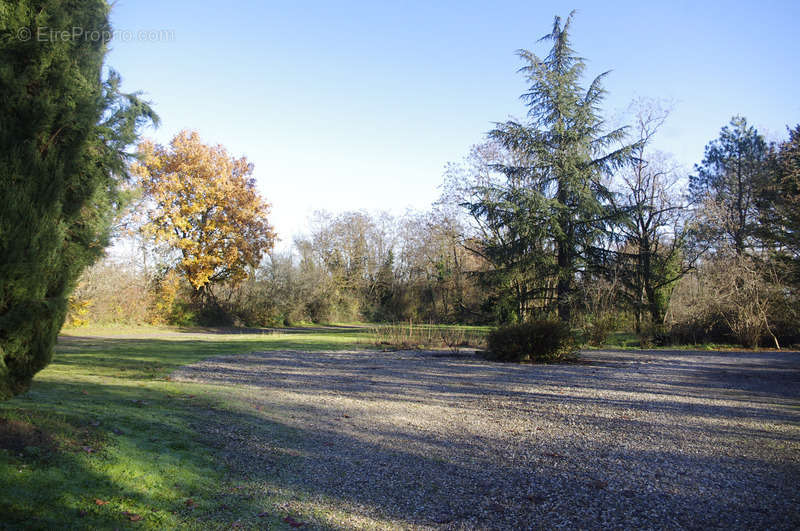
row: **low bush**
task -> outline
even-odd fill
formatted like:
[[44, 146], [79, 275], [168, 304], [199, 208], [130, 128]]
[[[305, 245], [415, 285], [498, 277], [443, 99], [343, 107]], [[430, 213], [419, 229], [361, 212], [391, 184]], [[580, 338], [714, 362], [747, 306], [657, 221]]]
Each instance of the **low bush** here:
[[458, 327], [443, 327], [432, 325], [416, 325], [412, 323], [407, 325], [382, 325], [374, 327], [370, 331], [372, 343], [379, 348], [404, 349], [447, 348], [454, 351], [467, 347], [485, 348], [486, 335], [483, 331], [466, 329]]
[[729, 329], [725, 327], [723, 319], [717, 314], [712, 313], [685, 317], [680, 320], [673, 319], [667, 326], [668, 338], [668, 344], [685, 345], [695, 345], [707, 343], [725, 344], [732, 343], [736, 341]]
[[549, 320], [541, 320], [530, 322], [500, 327], [489, 333], [487, 340], [488, 350], [485, 358], [495, 361], [519, 362], [528, 360], [538, 362], [554, 362], [574, 358], [576, 353], [576, 342], [568, 323]]

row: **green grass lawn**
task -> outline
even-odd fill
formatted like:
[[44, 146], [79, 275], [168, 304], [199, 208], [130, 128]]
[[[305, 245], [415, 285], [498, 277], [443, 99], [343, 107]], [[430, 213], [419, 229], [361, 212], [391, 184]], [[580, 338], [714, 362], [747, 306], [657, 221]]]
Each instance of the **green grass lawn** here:
[[[64, 332], [51, 365], [36, 376], [29, 392], [0, 404], [0, 528], [52, 529], [149, 527], [170, 528], [290, 527], [264, 500], [250, 496], [243, 478], [230, 477], [215, 455], [214, 441], [205, 440], [195, 427], [206, 420], [209, 411], [234, 413], [241, 405], [230, 402], [230, 397], [211, 386], [171, 382], [167, 377], [174, 368], [214, 355], [272, 349], [335, 349], [366, 345], [367, 331], [355, 328], [297, 331], [286, 333], [217, 333], [149, 327], [125, 328], [76, 328]], [[265, 429], [288, 429], [284, 427], [261, 427]]]

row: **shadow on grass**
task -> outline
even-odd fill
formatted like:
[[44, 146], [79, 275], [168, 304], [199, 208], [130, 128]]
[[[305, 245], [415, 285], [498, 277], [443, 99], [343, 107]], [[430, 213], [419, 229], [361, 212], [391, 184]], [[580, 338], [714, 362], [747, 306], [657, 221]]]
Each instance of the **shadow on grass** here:
[[[351, 517], [372, 518], [389, 527], [410, 525], [512, 528], [519, 524], [584, 526], [621, 525], [636, 520], [643, 527], [708, 527], [736, 521], [786, 529], [800, 525], [798, 493], [791, 487], [800, 475], [796, 460], [779, 465], [756, 457], [674, 452], [686, 435], [790, 444], [793, 439], [756, 431], [689, 427], [680, 433], [663, 432], [664, 451], [635, 450], [621, 442], [666, 427], [638, 421], [606, 422], [587, 414], [569, 421], [604, 433], [604, 441], [525, 440], [499, 452], [487, 437], [451, 441], [404, 426], [356, 425], [323, 403], [305, 406], [302, 415], [329, 420], [305, 429], [301, 423], [279, 420], [294, 410], [272, 412], [268, 394], [254, 400], [260, 411], [220, 400], [231, 382], [307, 395], [359, 396], [366, 380], [371, 386], [367, 399], [435, 405], [458, 404], [475, 405], [492, 398], [512, 399], [525, 408], [533, 426], [540, 414], [570, 403], [602, 407], [610, 411], [652, 412], [653, 405], [637, 399], [599, 400], [581, 392], [596, 389], [677, 394], [657, 405], [664, 413], [695, 415], [685, 398], [687, 389], [704, 398], [726, 390], [767, 393], [796, 405], [797, 366], [778, 356], [739, 371], [713, 357], [683, 352], [650, 364], [648, 377], [625, 383], [612, 373], [637, 368], [625, 357], [586, 366], [527, 366], [478, 363], [457, 359], [417, 357], [411, 365], [396, 366], [389, 356], [334, 354], [329, 364], [312, 354], [300, 355], [289, 350], [325, 350], [352, 345], [351, 335], [337, 331], [319, 334], [215, 339], [151, 339], [74, 337], [62, 343], [53, 364], [25, 395], [0, 404], [0, 415], [48, 428], [64, 441], [51, 455], [0, 453], [1, 528], [227, 527], [235, 523], [248, 528], [287, 526], [285, 517], [329, 528], [354, 527]], [[206, 357], [272, 349], [279, 351], [239, 359], [202, 377], [223, 387], [160, 381], [176, 368]], [[709, 420], [745, 418], [792, 423], [798, 416], [742, 401], [742, 407], [704, 409]], [[261, 383], [250, 381], [248, 365], [261, 366]], [[742, 471], [743, 484], [728, 483], [730, 470]], [[525, 390], [533, 382], [554, 392]], [[650, 380], [658, 383], [656, 390], [641, 387]], [[757, 376], [755, 386], [739, 372]], [[691, 359], [707, 360], [699, 366], [687, 363]]]
[[350, 329], [338, 329], [291, 334], [201, 334], [195, 329], [185, 337], [179, 332], [170, 332], [163, 338], [136, 337], [106, 338], [91, 336], [60, 336], [57, 350], [50, 368], [80, 368], [93, 374], [130, 379], [149, 379], [166, 376], [169, 372], [183, 365], [211, 356], [275, 349], [294, 350], [323, 350], [361, 346], [362, 338]]
[[[204, 443], [196, 427], [202, 425], [205, 413], [223, 406], [202, 387], [166, 382], [165, 377], [175, 368], [209, 356], [274, 348], [343, 348], [357, 341], [348, 327], [297, 334], [240, 334], [134, 330], [132, 335], [149, 334], [160, 338], [135, 337], [61, 336], [52, 364], [35, 378], [30, 392], [0, 404], [1, 427], [13, 437], [0, 438], [6, 449], [0, 449], [0, 529], [107, 528], [144, 524], [156, 528], [229, 525], [243, 515], [256, 518], [260, 526], [281, 524], [245, 490], [225, 490], [225, 472], [211, 446]], [[19, 447], [19, 430], [42, 434], [39, 443]], [[45, 445], [44, 439], [56, 441]]]
[[116, 528], [142, 525], [153, 528], [193, 527], [205, 522], [228, 525], [244, 514], [254, 515], [264, 510], [245, 492], [223, 490], [225, 472], [211, 448], [198, 442], [203, 436], [195, 429], [204, 419], [201, 413], [217, 407], [212, 399], [178, 392], [181, 386], [166, 388], [50, 381], [36, 382], [28, 393], [0, 404], [0, 417], [16, 423], [27, 424], [45, 433], [52, 443], [49, 447], [0, 452], [0, 482], [3, 486], [0, 498], [0, 529], [21, 529]]

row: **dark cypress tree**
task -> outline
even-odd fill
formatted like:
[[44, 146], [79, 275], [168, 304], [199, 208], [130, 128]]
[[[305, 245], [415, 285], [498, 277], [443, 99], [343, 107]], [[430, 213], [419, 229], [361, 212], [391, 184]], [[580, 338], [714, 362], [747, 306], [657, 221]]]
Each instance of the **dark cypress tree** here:
[[[146, 120], [157, 120], [150, 108], [135, 96], [119, 93], [119, 76], [112, 72], [104, 82], [102, 74], [106, 45], [102, 36], [110, 35], [109, 6], [104, 0], [24, 0], [0, 3], [0, 400], [27, 390], [33, 376], [50, 362], [58, 333], [64, 321], [69, 295], [81, 271], [100, 256], [108, 242], [110, 225], [123, 200], [118, 186], [126, 175], [127, 147], [136, 140], [136, 130]], [[74, 28], [83, 29], [83, 36], [54, 33], [60, 30], [72, 33]]]
[[[566, 20], [556, 17], [551, 32], [541, 39], [553, 43], [549, 54], [542, 59], [526, 49], [517, 52], [526, 64], [520, 69], [530, 84], [530, 89], [522, 97], [529, 109], [526, 122], [510, 121], [498, 124], [489, 136], [515, 156], [519, 164], [498, 164], [495, 168], [505, 174], [506, 184], [484, 194], [487, 200], [468, 206], [474, 214], [482, 215], [506, 227], [505, 236], [500, 242], [488, 242], [486, 253], [496, 257], [495, 262], [509, 264], [503, 275], [510, 278], [538, 278], [537, 287], [527, 289], [520, 297], [541, 297], [549, 289], [560, 319], [570, 321], [576, 287], [576, 278], [589, 264], [592, 249], [600, 240], [612, 214], [608, 208], [610, 193], [600, 180], [604, 174], [628, 161], [632, 146], [620, 147], [625, 134], [624, 127], [606, 133], [598, 110], [604, 94], [601, 83], [605, 73], [594, 79], [586, 90], [581, 85], [586, 63], [570, 47], [569, 32], [574, 12]], [[617, 149], [607, 150], [617, 143]]]

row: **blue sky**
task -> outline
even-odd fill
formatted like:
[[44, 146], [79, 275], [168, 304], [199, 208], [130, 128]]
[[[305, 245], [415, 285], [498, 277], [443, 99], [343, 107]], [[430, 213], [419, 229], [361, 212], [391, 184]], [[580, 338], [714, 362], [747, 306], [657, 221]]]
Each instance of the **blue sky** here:
[[553, 17], [578, 9], [572, 30], [573, 47], [587, 60], [587, 79], [608, 69], [605, 116], [613, 122], [635, 97], [671, 99], [675, 109], [655, 144], [672, 155], [688, 170], [701, 159], [704, 146], [734, 114], [742, 114], [770, 138], [782, 138], [786, 126], [800, 123], [799, 77], [800, 41], [796, 33], [800, 2], [641, 2], [351, 2], [280, 2], [240, 1], [232, 2], [117, 0], [111, 19], [117, 31], [170, 30], [172, 38], [152, 41], [119, 39], [112, 42], [107, 64], [122, 73], [125, 90], [143, 90], [162, 118], [162, 127], [145, 135], [163, 143], [184, 127], [197, 130], [206, 141], [225, 145], [233, 155], [246, 155], [254, 164], [260, 191], [273, 205], [272, 221], [286, 244], [302, 229], [313, 210], [387, 209], [400, 214], [407, 208], [427, 208], [437, 196], [445, 163], [460, 160], [495, 122], [525, 113], [518, 96], [526, 89], [514, 51], [524, 47], [545, 55], [548, 45], [536, 41], [552, 27]]

